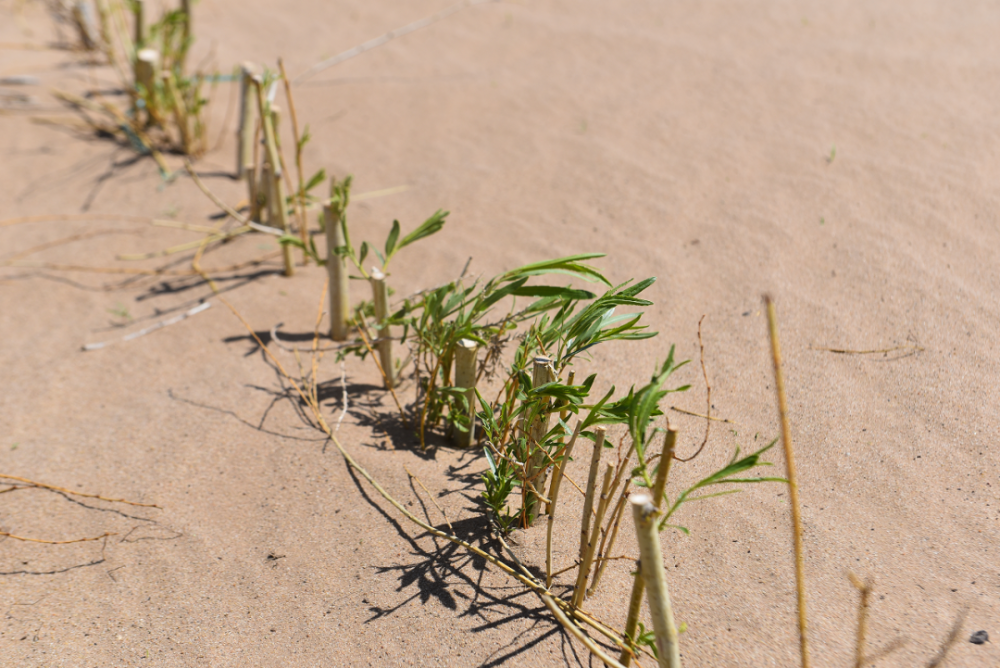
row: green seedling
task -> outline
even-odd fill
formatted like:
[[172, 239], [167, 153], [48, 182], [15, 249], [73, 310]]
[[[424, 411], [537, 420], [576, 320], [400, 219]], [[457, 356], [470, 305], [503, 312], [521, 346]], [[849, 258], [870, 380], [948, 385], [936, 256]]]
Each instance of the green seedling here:
[[125, 321], [132, 321], [133, 319], [127, 306], [118, 301], [114, 308], [107, 309], [108, 312]]

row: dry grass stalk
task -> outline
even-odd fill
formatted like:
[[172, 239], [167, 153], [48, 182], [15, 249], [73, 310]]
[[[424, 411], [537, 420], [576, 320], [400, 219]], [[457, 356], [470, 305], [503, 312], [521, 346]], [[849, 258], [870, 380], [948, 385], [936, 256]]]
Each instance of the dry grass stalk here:
[[549, 493], [550, 503], [548, 509], [546, 546], [546, 587], [551, 589], [553, 576], [552, 569], [552, 533], [559, 492], [564, 474], [564, 469], [570, 460], [582, 423], [578, 421], [570, 439], [555, 463]]
[[786, 462], [786, 471], [789, 489], [794, 543], [800, 655], [802, 668], [810, 668], [807, 634], [806, 589], [804, 566], [804, 550], [802, 542], [802, 526], [793, 446], [792, 444], [782, 366], [782, 360], [778, 335], [776, 309], [773, 301], [769, 295], [764, 296], [767, 313], [781, 429]]
[[327, 268], [330, 286], [330, 338], [335, 341], [345, 341], [349, 333], [347, 323], [350, 310], [349, 279], [345, 257], [338, 255], [336, 249], [345, 246], [345, 241], [341, 221], [342, 212], [339, 203], [332, 203], [324, 206], [323, 212], [327, 239]]
[[856, 637], [855, 658], [855, 668], [861, 668], [866, 664], [865, 653], [869, 607], [869, 600], [872, 590], [873, 583], [869, 580], [863, 582], [853, 573], [849, 572], [848, 576], [852, 584], [858, 591], [860, 595], [858, 610], [858, 624]]
[[[286, 97], [288, 101], [295, 147], [296, 169], [298, 186], [296, 190], [297, 212], [299, 223], [300, 238], [306, 248], [308, 246], [308, 228], [305, 205], [306, 194], [302, 163], [302, 155], [303, 143], [300, 134], [294, 100], [291, 89], [291, 83], [284, 68], [283, 59], [279, 58], [278, 63], [279, 69], [284, 86]], [[303, 247], [303, 264], [308, 264], [308, 254]]]
[[606, 433], [606, 429], [601, 426], [594, 427], [595, 440], [589, 472], [581, 523], [580, 551], [579, 549], [581, 567], [572, 598], [572, 607], [578, 607], [582, 601], [583, 591], [586, 581], [586, 574], [583, 570], [583, 565], [587, 554], [593, 506], [594, 496], [600, 460], [603, 448]]
[[[253, 82], [257, 96], [259, 116], [262, 120], [262, 124], [267, 155], [267, 161], [270, 165], [271, 173], [267, 190], [269, 202], [269, 214], [277, 217], [268, 221], [272, 226], [279, 227], [286, 235], [289, 231], [285, 194], [282, 179], [280, 156], [278, 150], [276, 136], [276, 129], [274, 123], [276, 116], [267, 105], [263, 88], [262, 81], [259, 77], [254, 77]], [[285, 275], [291, 277], [294, 273], [294, 265], [292, 260], [290, 244], [282, 244], [282, 253], [285, 269]]]
[[461, 388], [468, 388], [465, 393], [468, 409], [469, 429], [464, 432], [456, 430], [454, 436], [455, 443], [459, 447], [470, 447], [476, 443], [476, 414], [475, 407], [476, 396], [475, 392], [476, 382], [478, 345], [475, 341], [468, 339], [462, 339], [456, 344], [455, 355], [455, 386]]
[[379, 269], [373, 269], [370, 278], [373, 294], [375, 319], [378, 324], [378, 338], [376, 345], [386, 388], [390, 389], [395, 387], [395, 377], [392, 354], [392, 340], [389, 326], [384, 322], [388, 317], [388, 293], [384, 275]]
[[635, 494], [630, 498], [640, 551], [640, 563], [641, 577], [645, 583], [649, 608], [659, 656], [658, 660], [661, 668], [680, 668], [678, 633], [674, 622], [662, 559], [658, 528], [659, 512], [653, 504], [651, 497], [645, 494]]

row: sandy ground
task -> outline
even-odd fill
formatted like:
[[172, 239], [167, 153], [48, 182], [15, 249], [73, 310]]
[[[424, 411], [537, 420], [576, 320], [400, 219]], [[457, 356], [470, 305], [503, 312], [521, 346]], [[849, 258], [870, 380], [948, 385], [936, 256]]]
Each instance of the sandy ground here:
[[[980, 628], [1000, 638], [1000, 468], [996, 459], [1000, 308], [1000, 7], [994, 2], [662, 2], [530, 1], [480, 5], [318, 75], [295, 89], [299, 116], [315, 136], [305, 155], [307, 169], [355, 174], [357, 193], [408, 184], [407, 192], [356, 203], [349, 214], [359, 236], [380, 241], [394, 217], [410, 228], [440, 206], [453, 212], [440, 237], [399, 256], [392, 280], [405, 291], [455, 277], [470, 255], [474, 273], [490, 274], [534, 260], [584, 251], [607, 251], [601, 266], [613, 280], [657, 275], [648, 317], [659, 338], [639, 344], [606, 347], [582, 366], [621, 386], [644, 381], [672, 342], [684, 358], [698, 359], [697, 323], [702, 314], [714, 413], [732, 424], [715, 423], [706, 455], [677, 469], [672, 490], [723, 463], [737, 444], [748, 448], [778, 435], [761, 294], [769, 290], [778, 301], [805, 518], [812, 649], [816, 666], [852, 666], [856, 595], [845, 573], [875, 579], [869, 651], [905, 643], [873, 666], [925, 666], [962, 610], [969, 611], [948, 666], [1000, 666], [1000, 649], [967, 641]], [[113, 506], [35, 490], [0, 495], [1, 530], [53, 540], [115, 532], [108, 541], [61, 546], [0, 542], [0, 654], [9, 666], [107, 666], [588, 665], [587, 653], [554, 625], [539, 601], [494, 569], [420, 533], [360, 480], [306, 423], [275, 372], [239, 323], [200, 280], [182, 276], [151, 279], [6, 266], [0, 269], [0, 473], [161, 505], [162, 510]], [[216, 210], [186, 177], [164, 185], [152, 162], [106, 140], [31, 122], [33, 116], [69, 116], [46, 90], [99, 88], [116, 101], [114, 74], [64, 50], [26, 50], [17, 44], [49, 44], [57, 34], [41, 3], [0, 2], [0, 76], [37, 75], [37, 86], [0, 86], [31, 101], [0, 97], [1, 217], [95, 214], [0, 227], [0, 262], [36, 245], [86, 232], [102, 234], [35, 253], [29, 261], [120, 268], [116, 253], [152, 251], [196, 238], [191, 232], [113, 218], [121, 214], [205, 223]], [[789, 666], [797, 660], [793, 573], [786, 490], [773, 484], [687, 508], [679, 519], [692, 534], [665, 533], [663, 542], [686, 666]], [[323, 58], [448, 6], [440, 0], [271, 3], [204, 0], [197, 5], [196, 60], [209, 53], [222, 71], [245, 59], [271, 65], [282, 55], [293, 76]], [[441, 447], [424, 456], [398, 427], [372, 368], [350, 360], [344, 372], [352, 408], [338, 430], [347, 448], [397, 497], [438, 526], [445, 522], [404, 468], [433, 490], [460, 535], [494, 549], [477, 506], [482, 457]], [[284, 279], [274, 261], [223, 277], [225, 294], [262, 335], [278, 322], [295, 342], [311, 333], [323, 275], [314, 267]], [[223, 127], [230, 85], [215, 92], [212, 150], [197, 165], [211, 188], [233, 204], [244, 194], [233, 180], [233, 124]], [[630, 564], [622, 560], [587, 606], [615, 626], [624, 623]], [[210, 310], [134, 341], [82, 353], [81, 344], [118, 338], [190, 308], [204, 299]], [[254, 234], [206, 255], [203, 265], [218, 267], [273, 250], [270, 239]], [[570, 494], [557, 529], [557, 564], [570, 563], [581, 500]], [[335, 421], [341, 406], [341, 367], [328, 355], [320, 366], [324, 408]], [[696, 363], [678, 375], [694, 389], [673, 402], [686, 410], [704, 410], [704, 384]], [[704, 422], [672, 411], [685, 454], [701, 440]], [[544, 532], [536, 529], [519, 538], [522, 555], [536, 565], [544, 559]], [[843, 355], [822, 348], [868, 350], [920, 346], [890, 354]], [[295, 359], [270, 345], [292, 370]]]

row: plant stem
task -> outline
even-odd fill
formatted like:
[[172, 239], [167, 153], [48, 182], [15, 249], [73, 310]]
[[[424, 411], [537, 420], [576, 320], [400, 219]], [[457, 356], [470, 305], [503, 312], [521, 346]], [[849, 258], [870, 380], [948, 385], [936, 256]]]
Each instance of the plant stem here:
[[606, 431], [602, 425], [594, 428], [595, 440], [590, 467], [581, 523], [580, 552], [580, 561], [581, 565], [571, 603], [573, 607], [579, 607], [581, 602], [587, 574], [583, 568], [588, 548], [591, 518], [596, 482]]
[[780, 420], [786, 461], [786, 468], [790, 499], [795, 557], [795, 565], [801, 664], [803, 668], [809, 668], [810, 663], [807, 638], [806, 590], [802, 536], [802, 528], [794, 454], [788, 417], [787, 403], [782, 368], [782, 360], [778, 335], [776, 309], [773, 301], [769, 295], [765, 295], [764, 299], [767, 311], [769, 333], [770, 337]]
[[672, 609], [663, 566], [658, 527], [659, 512], [646, 494], [635, 494], [630, 498], [640, 551], [640, 568], [642, 578], [646, 584], [647, 596], [658, 652], [658, 661], [661, 668], [680, 668], [678, 636], [672, 613]]
[[393, 367], [392, 350], [392, 341], [389, 327], [386, 323], [388, 316], [388, 297], [387, 286], [385, 282], [385, 276], [380, 270], [376, 269], [371, 274], [370, 282], [372, 287], [375, 317], [379, 336], [376, 346], [378, 350], [381, 366], [384, 373], [384, 380], [387, 390], [395, 387], [395, 375]]
[[[259, 115], [262, 121], [268, 161], [271, 167], [271, 185], [268, 191], [268, 197], [274, 200], [276, 206], [271, 206], [270, 211], [278, 217], [277, 221], [271, 220], [270, 224], [278, 226], [285, 234], [289, 232], [280, 158], [277, 147], [276, 132], [272, 110], [267, 107], [261, 78], [254, 76], [253, 81], [257, 95]], [[291, 254], [291, 247], [287, 244], [282, 244], [282, 250], [286, 276], [291, 277], [294, 273], [294, 266]]]
[[600, 497], [587, 545], [586, 551], [578, 573], [577, 589], [580, 593], [573, 592], [578, 600], [578, 606], [586, 599], [587, 591], [586, 585], [588, 580], [602, 526], [604, 516], [607, 509], [612, 478], [614, 471], [614, 465], [607, 464], [602, 484]]
[[582, 424], [579, 420], [569, 441], [555, 465], [551, 482], [549, 497], [551, 501], [548, 514], [547, 523], [546, 554], [546, 587], [551, 589], [552, 581], [552, 535], [554, 519], [557, 505], [559, 491], [563, 477], [564, 468], [569, 461]]
[[[308, 226], [305, 207], [305, 194], [302, 163], [302, 145], [294, 102], [291, 89], [291, 83], [284, 68], [283, 59], [278, 58], [278, 63], [286, 95], [289, 105], [293, 134], [296, 150], [296, 165], [298, 184], [297, 195], [296, 199], [298, 204], [297, 210], [299, 219], [301, 241], [308, 248]], [[308, 253], [304, 247], [303, 252], [303, 263], [308, 265]]]
[[345, 257], [337, 254], [336, 250], [346, 244], [342, 233], [341, 218], [343, 214], [339, 201], [324, 206], [323, 211], [327, 241], [327, 268], [330, 285], [330, 338], [335, 341], [345, 341], [348, 333], [347, 321], [350, 309], [349, 282]]

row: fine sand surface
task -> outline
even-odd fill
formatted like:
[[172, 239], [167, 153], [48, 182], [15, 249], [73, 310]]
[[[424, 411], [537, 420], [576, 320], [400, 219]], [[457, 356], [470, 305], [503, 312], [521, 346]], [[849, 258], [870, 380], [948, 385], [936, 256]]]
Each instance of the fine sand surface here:
[[[871, 666], [927, 666], [962, 610], [969, 612], [947, 666], [1000, 666], [997, 644], [969, 644], [974, 630], [1000, 638], [1000, 467], [997, 460], [1000, 349], [1000, 8], [996, 2], [741, 2], [526, 0], [476, 6], [319, 74], [294, 89], [300, 122], [311, 127], [305, 170], [355, 175], [355, 193], [406, 185], [409, 191], [353, 203], [348, 213], [357, 237], [381, 241], [395, 217], [409, 230], [439, 207], [452, 211], [444, 231], [394, 260], [393, 284], [403, 294], [455, 277], [471, 255], [473, 275], [489, 275], [532, 261], [587, 251], [607, 252], [599, 264], [613, 281], [657, 276], [647, 317], [657, 339], [602, 348], [578, 367], [620, 387], [644, 382], [673, 342], [689, 364], [677, 376], [693, 389], [669, 400], [687, 411], [705, 411], [697, 333], [702, 314], [705, 352], [716, 421], [704, 455], [675, 469], [672, 491], [725, 463], [736, 445], [753, 448], [779, 435], [761, 294], [771, 292], [778, 306], [804, 517], [812, 653], [816, 667], [852, 666], [857, 596], [846, 573], [875, 580], [869, 636], [872, 654], [901, 640], [903, 646]], [[36, 489], [0, 495], [0, 531], [53, 540], [117, 533], [106, 541], [59, 546], [0, 542], [0, 663], [6, 666], [596, 666], [532, 595], [494, 568], [424, 534], [379, 497], [311, 427], [245, 329], [199, 278], [118, 275], [0, 266], [0, 473], [157, 505], [163, 510], [84, 502]], [[0, 1], [0, 76], [34, 74], [40, 85], [0, 88], [34, 100], [0, 97], [0, 217], [106, 214], [0, 226], [0, 262], [34, 246], [84, 233], [102, 233], [39, 251], [21, 263], [154, 268], [167, 260], [125, 263], [115, 254], [152, 251], [198, 238], [195, 233], [109, 217], [121, 214], [207, 224], [218, 209], [184, 176], [164, 185], [152, 161], [110, 141], [31, 121], [32, 116], [71, 117], [47, 89], [100, 90], [120, 104], [114, 72], [68, 51], [16, 48], [53, 42], [58, 34], [41, 2]], [[686, 666], [793, 666], [798, 657], [787, 489], [770, 484], [685, 508], [678, 518], [692, 533], [665, 532], [662, 540]], [[203, 0], [196, 4], [196, 62], [209, 53], [222, 72], [247, 59], [273, 67], [281, 55], [293, 77], [321, 59], [447, 7], [446, 0], [309, 2]], [[405, 469], [430, 489], [460, 535], [497, 553], [477, 504], [482, 454], [437, 446], [423, 456], [396, 422], [372, 365], [349, 359], [344, 371], [351, 409], [338, 428], [343, 444], [393, 495], [436, 526], [445, 520]], [[309, 345], [324, 273], [312, 266], [286, 280], [273, 260], [221, 278], [225, 295], [263, 337], [276, 323], [296, 345]], [[231, 119], [216, 147], [233, 86], [220, 84], [212, 109], [213, 149], [196, 165], [209, 187], [233, 205], [245, 196], [232, 171], [235, 146]], [[633, 562], [616, 561], [587, 607], [614, 626], [623, 626]], [[582, 500], [566, 491], [556, 531], [556, 566], [572, 563]], [[205, 255], [205, 268], [222, 267], [274, 249], [272, 238], [252, 234]], [[89, 353], [82, 344], [116, 339], [194, 307], [204, 299], [211, 309], [146, 336]], [[341, 368], [329, 354], [318, 366], [328, 420], [341, 414]], [[685, 455], [702, 440], [705, 421], [670, 411]], [[524, 560], [544, 566], [544, 527], [516, 537]], [[837, 354], [821, 348], [868, 350], [897, 348], [892, 354]], [[269, 344], [284, 366], [297, 374], [295, 357]], [[629, 522], [620, 553], [637, 554]], [[583, 480], [586, 457], [578, 457], [569, 474]]]

